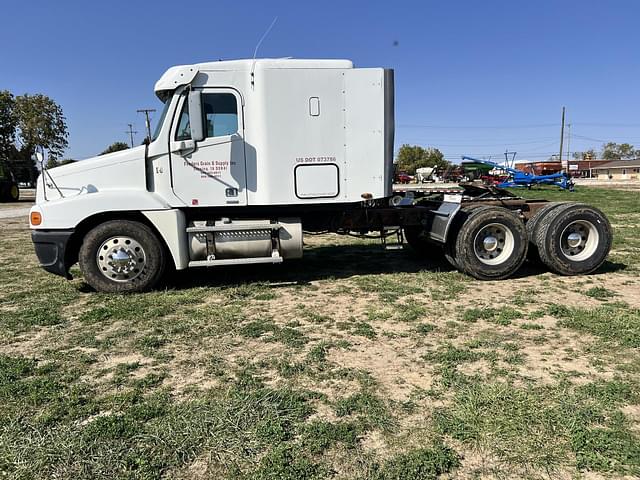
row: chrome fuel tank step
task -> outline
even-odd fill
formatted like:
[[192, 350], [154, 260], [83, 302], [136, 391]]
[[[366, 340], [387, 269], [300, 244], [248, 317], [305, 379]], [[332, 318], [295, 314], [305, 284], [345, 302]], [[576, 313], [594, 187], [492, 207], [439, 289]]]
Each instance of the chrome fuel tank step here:
[[302, 226], [299, 218], [280, 218], [276, 220], [264, 219], [237, 220], [233, 219], [221, 219], [213, 222], [209, 221], [193, 222], [186, 229], [188, 236], [190, 252], [190, 261], [189, 266], [208, 266], [250, 263], [280, 263], [284, 259], [300, 258], [302, 254]]

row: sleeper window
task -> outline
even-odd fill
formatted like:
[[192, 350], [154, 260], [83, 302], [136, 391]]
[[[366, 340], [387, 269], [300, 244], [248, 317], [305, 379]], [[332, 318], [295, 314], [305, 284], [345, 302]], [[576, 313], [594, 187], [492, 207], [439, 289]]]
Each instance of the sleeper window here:
[[[238, 123], [237, 104], [236, 97], [230, 93], [204, 93], [202, 96], [202, 106], [205, 123], [206, 138], [225, 136], [238, 132]], [[178, 126], [176, 133], [176, 140], [186, 140], [191, 138], [189, 121], [188, 104], [185, 98], [180, 116]]]

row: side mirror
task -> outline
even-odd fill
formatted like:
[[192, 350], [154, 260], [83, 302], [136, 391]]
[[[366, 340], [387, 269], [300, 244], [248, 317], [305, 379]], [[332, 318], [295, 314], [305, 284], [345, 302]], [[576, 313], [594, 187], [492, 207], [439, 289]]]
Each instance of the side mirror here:
[[190, 124], [191, 138], [194, 142], [202, 141], [205, 137], [204, 126], [202, 110], [201, 91], [197, 90], [190, 90], [188, 97], [189, 120]]

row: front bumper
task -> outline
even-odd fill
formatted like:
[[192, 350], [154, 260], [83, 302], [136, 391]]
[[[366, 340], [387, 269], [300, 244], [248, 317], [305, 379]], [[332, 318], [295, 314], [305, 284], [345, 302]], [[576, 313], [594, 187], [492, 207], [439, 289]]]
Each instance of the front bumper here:
[[69, 280], [72, 278], [68, 270], [70, 266], [66, 261], [66, 251], [69, 240], [74, 232], [73, 228], [66, 230], [32, 230], [31, 234], [37, 256], [41, 266], [47, 271], [54, 274], [62, 276]]

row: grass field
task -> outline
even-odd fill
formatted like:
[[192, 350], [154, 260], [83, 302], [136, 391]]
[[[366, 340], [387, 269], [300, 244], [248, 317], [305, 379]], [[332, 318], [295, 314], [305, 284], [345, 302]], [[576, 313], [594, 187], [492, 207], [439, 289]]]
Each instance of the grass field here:
[[38, 268], [24, 220], [7, 220], [1, 224], [0, 251], [0, 478], [112, 478], [382, 479], [483, 478], [632, 478], [640, 476], [640, 194], [582, 187], [578, 192], [524, 191], [525, 195], [590, 202], [604, 210], [613, 225], [616, 239], [608, 262], [594, 275], [566, 278], [526, 265], [514, 280], [480, 283], [451, 270], [441, 259], [418, 259], [409, 250], [383, 253], [377, 243], [332, 236], [308, 237], [304, 261], [277, 266], [216, 269], [177, 274], [162, 291], [130, 296], [95, 294], [79, 279], [67, 282]]

